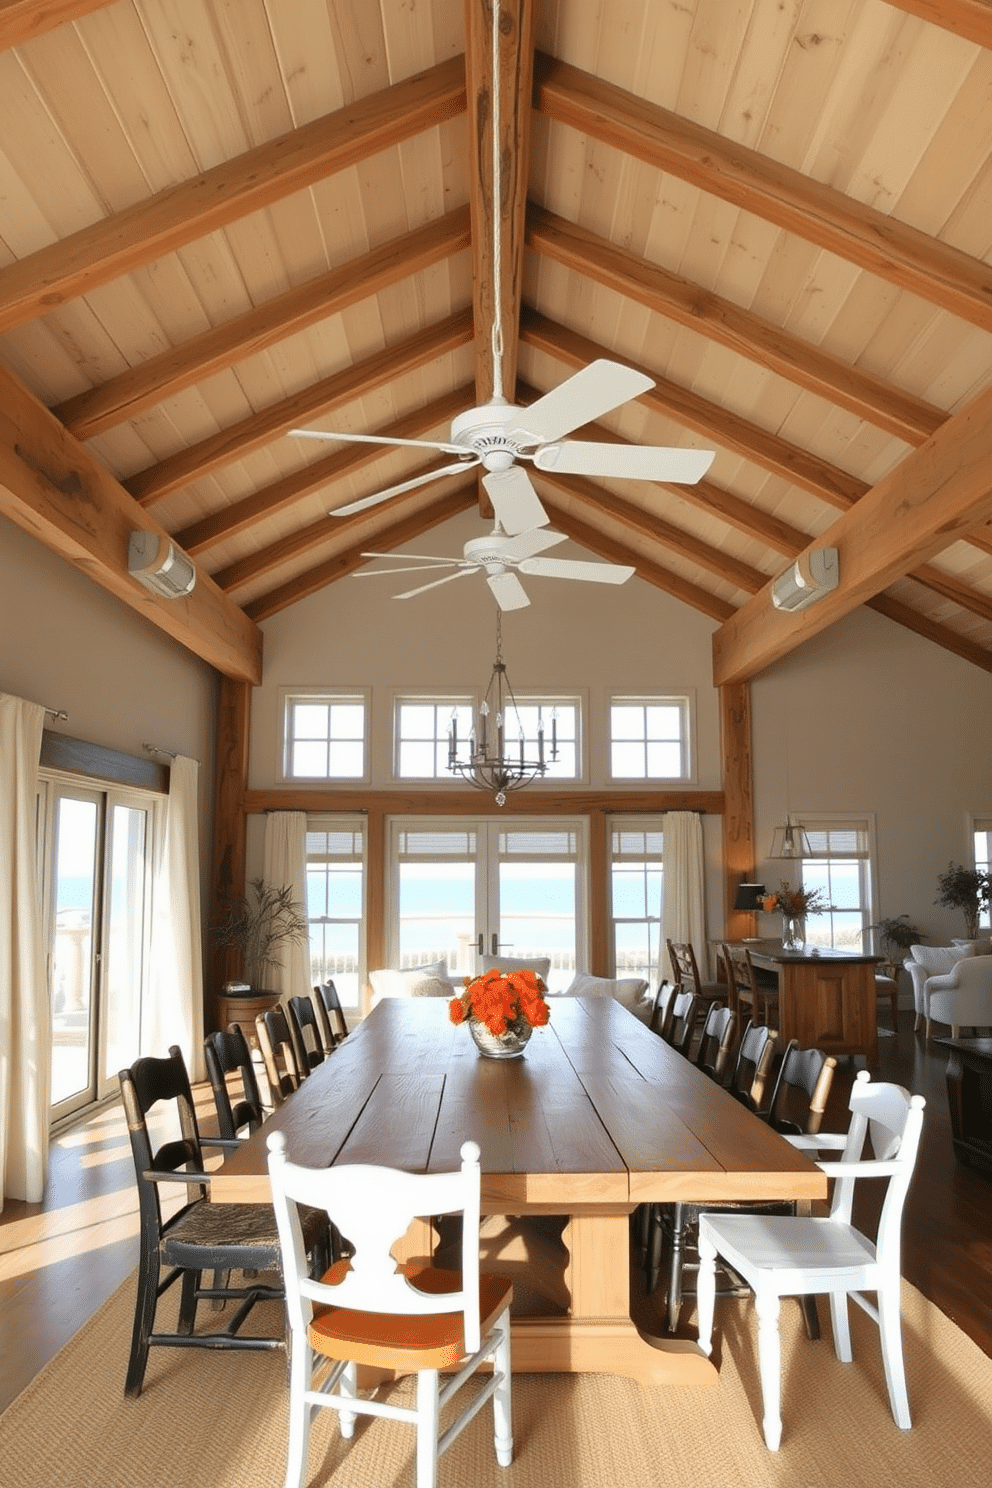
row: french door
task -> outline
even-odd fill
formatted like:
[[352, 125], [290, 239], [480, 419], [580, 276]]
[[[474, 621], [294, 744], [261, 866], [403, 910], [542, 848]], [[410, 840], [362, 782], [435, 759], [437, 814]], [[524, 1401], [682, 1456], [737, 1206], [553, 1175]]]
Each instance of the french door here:
[[50, 779], [44, 783], [41, 798], [45, 864], [47, 961], [52, 1010], [52, 1120], [58, 1120], [115, 1092], [118, 1071], [140, 1054], [140, 1024], [149, 914], [152, 805], [138, 793], [94, 789]]
[[585, 818], [515, 819], [483, 818], [435, 820], [396, 818], [390, 822], [390, 871], [387, 905], [390, 964], [401, 968], [446, 959], [453, 980], [479, 971], [483, 955], [504, 954], [515, 959], [552, 958], [548, 984], [553, 991], [564, 990], [574, 977], [577, 961], [585, 965], [587, 948], [587, 824]]

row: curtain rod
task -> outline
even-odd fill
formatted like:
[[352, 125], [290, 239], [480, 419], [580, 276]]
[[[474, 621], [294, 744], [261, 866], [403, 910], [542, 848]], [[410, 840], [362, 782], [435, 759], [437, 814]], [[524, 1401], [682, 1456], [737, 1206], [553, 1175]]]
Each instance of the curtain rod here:
[[67, 712], [63, 709], [47, 708], [44, 709], [45, 714], [51, 716], [56, 720], [63, 720], [67, 721], [69, 716]]
[[178, 752], [165, 749], [148, 742], [143, 742], [142, 746], [146, 751], [168, 757], [174, 759], [178, 757]]

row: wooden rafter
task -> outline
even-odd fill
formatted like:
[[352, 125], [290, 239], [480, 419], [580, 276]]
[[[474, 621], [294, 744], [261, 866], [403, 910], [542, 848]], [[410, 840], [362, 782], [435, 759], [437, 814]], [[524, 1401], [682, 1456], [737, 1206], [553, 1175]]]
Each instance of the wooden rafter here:
[[460, 208], [334, 269], [141, 364], [56, 407], [53, 411], [78, 438], [89, 438], [123, 422], [180, 391], [370, 297], [470, 246], [468, 208]]
[[[367, 535], [347, 550], [291, 580], [245, 606], [245, 613], [258, 622], [264, 620], [335, 581], [352, 573], [367, 561], [361, 554], [370, 539]], [[471, 508], [475, 501], [475, 483], [473, 479], [461, 484], [427, 508], [389, 525], [385, 531], [376, 533], [374, 540], [384, 546], [396, 546], [415, 539], [438, 523]]]
[[[517, 332], [522, 293], [525, 207], [529, 172], [534, 44], [534, 0], [499, 0], [498, 76], [493, 78], [492, 31], [492, 0], [465, 0], [465, 62], [473, 265], [473, 303], [476, 333], [476, 398], [483, 404], [494, 394], [511, 399], [516, 380]], [[500, 118], [500, 201], [494, 202], [492, 122], [495, 90], [497, 86]], [[496, 321], [497, 305], [503, 330], [501, 353], [502, 385], [495, 388], [495, 358], [491, 331]], [[493, 275], [497, 235], [501, 262], [500, 275]]]
[[127, 555], [131, 532], [142, 529], [166, 536], [82, 444], [75, 440], [5, 367], [0, 364], [0, 513], [224, 675], [256, 684], [261, 681], [262, 637], [256, 625], [224, 594], [206, 573], [200, 572], [191, 595], [171, 601], [151, 593], [128, 574]]
[[682, 325], [914, 445], [920, 444], [937, 429], [947, 415], [917, 398], [787, 332], [703, 288], [533, 204], [528, 208], [527, 243], [534, 251]]
[[850, 511], [817, 538], [815, 545], [837, 547], [841, 583], [802, 614], [801, 624], [791, 613], [775, 610], [765, 589], [753, 598], [714, 635], [714, 684], [749, 679], [851, 610], [880, 594], [890, 582], [931, 558], [992, 513], [992, 389], [987, 389], [881, 481]]
[[992, 329], [992, 267], [893, 218], [880, 213], [765, 156], [569, 64], [538, 51], [535, 60], [534, 104], [543, 114], [775, 224], [987, 330]]
[[23, 44], [59, 26], [80, 18], [106, 5], [109, 0], [0, 0], [0, 50], [6, 50]]
[[465, 108], [464, 63], [459, 56], [271, 141], [95, 223], [0, 270], [0, 334], [239, 219], [460, 114]]
[[895, 7], [973, 42], [987, 49], [992, 49], [992, 4], [987, 0], [887, 0]]
[[432, 360], [471, 343], [473, 332], [471, 311], [465, 310], [430, 328], [426, 328], [323, 380], [129, 478], [125, 486], [142, 506], [150, 506], [171, 493], [264, 446], [293, 427], [309, 422], [325, 412], [361, 397]]
[[[342, 446], [330, 445], [336, 452], [322, 457], [230, 506], [224, 507], [175, 534], [176, 541], [190, 554], [200, 554], [249, 529], [262, 518], [286, 512], [306, 496], [356, 474], [384, 457], [382, 447], [364, 444], [346, 444]], [[464, 385], [454, 391], [414, 411], [377, 432], [387, 436], [407, 439], [425, 437], [466, 407], [472, 396], [472, 387]]]

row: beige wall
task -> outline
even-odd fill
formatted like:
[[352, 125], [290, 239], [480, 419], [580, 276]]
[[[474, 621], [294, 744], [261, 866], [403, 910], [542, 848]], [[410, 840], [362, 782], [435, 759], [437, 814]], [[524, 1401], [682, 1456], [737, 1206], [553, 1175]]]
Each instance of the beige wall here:
[[205, 879], [209, 869], [215, 743], [217, 680], [214, 671], [15, 526], [0, 517], [0, 690], [67, 712], [68, 721], [47, 720], [47, 727], [86, 741], [145, 757], [144, 741], [200, 760], [201, 864]]

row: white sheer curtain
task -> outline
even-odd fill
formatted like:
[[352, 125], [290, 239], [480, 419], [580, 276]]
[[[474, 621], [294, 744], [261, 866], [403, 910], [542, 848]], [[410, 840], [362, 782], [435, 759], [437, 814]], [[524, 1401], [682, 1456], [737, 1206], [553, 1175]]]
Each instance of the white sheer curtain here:
[[36, 813], [39, 762], [45, 711], [41, 706], [0, 693], [0, 1159], [3, 1196], [35, 1203], [43, 1198], [48, 1154], [51, 1086], [51, 1011], [47, 985], [37, 862]]
[[[662, 933], [663, 941], [691, 942], [700, 968], [700, 975], [706, 978], [708, 961], [706, 941], [703, 842], [701, 819], [696, 812], [666, 812], [663, 817], [663, 884]], [[673, 975], [665, 948], [663, 966], [667, 975]]]
[[[303, 906], [307, 904], [306, 883], [306, 814], [302, 812], [271, 812], [266, 815], [263, 860], [263, 879], [278, 888], [291, 885], [293, 899]], [[272, 991], [277, 991], [282, 999], [295, 995], [308, 995], [311, 987], [311, 970], [309, 940], [298, 942], [284, 942], [276, 949], [281, 964], [271, 968], [268, 978]]]
[[171, 764], [169, 793], [159, 817], [154, 874], [149, 990], [142, 1009], [142, 1053], [164, 1057], [172, 1043], [180, 1045], [192, 1080], [205, 1079], [201, 912], [198, 834], [198, 761], [178, 755]]

